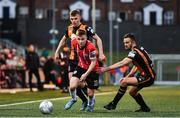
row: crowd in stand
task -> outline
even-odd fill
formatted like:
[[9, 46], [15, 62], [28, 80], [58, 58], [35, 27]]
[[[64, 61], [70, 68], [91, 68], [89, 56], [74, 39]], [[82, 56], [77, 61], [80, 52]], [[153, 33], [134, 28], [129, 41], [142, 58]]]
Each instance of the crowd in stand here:
[[[25, 50], [25, 54], [24, 56], [22, 51], [22, 55], [17, 55], [17, 53], [16, 49], [11, 49], [7, 48], [4, 46], [0, 45], [0, 88], [18, 88], [16, 87], [25, 88], [30, 88], [30, 92], [34, 90], [31, 88], [37, 87], [39, 91], [43, 90], [43, 84], [48, 84], [53, 83], [56, 87], [57, 88], [61, 88], [64, 92], [68, 92], [68, 82], [69, 84], [67, 70], [68, 61], [67, 63], [69, 53], [69, 49], [68, 47], [64, 47], [61, 53], [60, 52], [61, 58], [57, 61], [55, 61], [49, 54], [48, 50], [43, 50], [41, 54], [37, 53], [37, 49], [34, 45], [30, 44]], [[32, 82], [32, 75], [35, 75], [36, 80], [37, 78], [37, 83]], [[39, 73], [40, 69], [43, 73], [44, 77], [43, 81]], [[26, 78], [28, 78], [28, 83], [27, 85]]]
[[[25, 61], [23, 55], [21, 55], [17, 56], [16, 53], [16, 49], [10, 49], [5, 47], [1, 45], [0, 48], [0, 82], [1, 88], [3, 87], [14, 88], [18, 86], [19, 85], [22, 87], [26, 87], [25, 82]], [[17, 82], [18, 84], [16, 84]]]

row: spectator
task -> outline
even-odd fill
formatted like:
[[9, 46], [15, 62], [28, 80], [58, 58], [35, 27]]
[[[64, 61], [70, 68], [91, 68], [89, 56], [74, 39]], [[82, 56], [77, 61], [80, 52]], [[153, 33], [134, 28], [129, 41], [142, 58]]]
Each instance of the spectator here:
[[56, 85], [57, 88], [59, 86], [56, 81], [56, 74], [57, 76], [56, 67], [56, 63], [55, 63], [53, 58], [52, 57], [48, 57], [48, 58], [45, 63], [43, 67], [43, 71], [45, 76], [45, 84], [49, 84], [50, 80], [54, 85]]
[[37, 87], [39, 91], [42, 91], [43, 89], [43, 87], [41, 83], [39, 72], [39, 65], [40, 67], [39, 57], [37, 53], [36, 54], [34, 45], [30, 44], [27, 51], [26, 56], [26, 66], [28, 71], [29, 79], [29, 83], [30, 91], [33, 92], [32, 87], [33, 87], [32, 82], [32, 75], [34, 74], [36, 76], [38, 87]]

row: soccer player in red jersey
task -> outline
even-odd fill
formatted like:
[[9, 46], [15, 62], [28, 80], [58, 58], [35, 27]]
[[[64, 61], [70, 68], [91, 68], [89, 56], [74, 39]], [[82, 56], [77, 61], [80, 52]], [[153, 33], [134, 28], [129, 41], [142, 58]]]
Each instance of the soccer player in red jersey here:
[[144, 48], [142, 47], [138, 47], [136, 44], [136, 40], [134, 35], [130, 33], [129, 33], [124, 36], [123, 41], [125, 48], [125, 49], [130, 51], [128, 55], [129, 56], [123, 59], [123, 60], [116, 63], [108, 67], [103, 67], [99, 69], [99, 73], [104, 72], [117, 68], [121, 67], [130, 63], [133, 63], [134, 66], [133, 67], [128, 75], [121, 79], [120, 84], [120, 88], [118, 91], [118, 92], [112, 101], [108, 104], [104, 106], [104, 108], [109, 110], [113, 110], [117, 107], [116, 106], [125, 93], [127, 89], [128, 86], [134, 86], [130, 89], [129, 93], [135, 100], [140, 106], [140, 109], [136, 110], [136, 112], [150, 112], [150, 108], [148, 107], [143, 99], [143, 98], [139, 92], [143, 87], [147, 87], [153, 84], [155, 79], [155, 73], [152, 67], [152, 62], [148, 54]]
[[91, 112], [93, 112], [94, 108], [95, 100], [94, 93], [94, 89], [96, 89], [99, 87], [99, 83], [98, 78], [99, 80], [99, 75], [97, 72], [98, 68], [99, 68], [97, 56], [96, 49], [94, 45], [89, 41], [87, 39], [87, 35], [85, 30], [83, 30], [79, 29], [77, 32], [77, 39], [72, 40], [71, 43], [77, 52], [78, 58], [78, 65], [76, 69], [73, 74], [72, 78], [70, 80], [70, 87], [71, 95], [72, 99], [65, 105], [65, 109], [70, 109], [75, 102], [77, 101], [76, 94], [76, 88], [79, 86], [83, 87], [86, 83], [88, 90], [88, 102], [86, 111]]

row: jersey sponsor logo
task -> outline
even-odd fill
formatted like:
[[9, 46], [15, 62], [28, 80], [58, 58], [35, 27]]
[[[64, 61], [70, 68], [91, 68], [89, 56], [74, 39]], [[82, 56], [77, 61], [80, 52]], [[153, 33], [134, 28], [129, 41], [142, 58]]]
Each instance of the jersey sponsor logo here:
[[133, 52], [132, 50], [130, 53], [129, 51], [128, 57], [134, 58], [135, 54], [134, 50]]

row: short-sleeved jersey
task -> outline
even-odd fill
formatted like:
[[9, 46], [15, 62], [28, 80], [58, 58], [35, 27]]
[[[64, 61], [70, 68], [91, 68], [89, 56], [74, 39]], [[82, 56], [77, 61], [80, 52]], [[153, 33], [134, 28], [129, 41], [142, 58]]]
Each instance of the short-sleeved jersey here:
[[[79, 29], [86, 30], [88, 39], [92, 39], [90, 38], [92, 37], [96, 34], [95, 33], [92, 28], [87, 26], [88, 25], [82, 24], [81, 23], [78, 27], [74, 27], [71, 25], [68, 26], [66, 30], [65, 37], [71, 39], [71, 40], [75, 38], [77, 36], [75, 35], [77, 30]], [[74, 49], [75, 48], [71, 46], [71, 50], [69, 58], [71, 60], [77, 60], [77, 55]]]
[[137, 48], [139, 47], [134, 47], [132, 51], [129, 52], [128, 57], [129, 59], [130, 57], [133, 61], [133, 63], [138, 69], [139, 71], [140, 69], [141, 75], [145, 76], [149, 76], [150, 77], [155, 78], [155, 73], [152, 67], [152, 61], [149, 56], [145, 49], [143, 47]]
[[93, 70], [93, 71], [97, 71], [98, 67], [99, 67], [97, 57], [96, 49], [94, 45], [89, 41], [87, 41], [85, 47], [82, 49], [80, 48], [76, 39], [75, 39], [71, 41], [71, 45], [76, 49], [78, 57], [78, 66], [82, 68], [87, 70], [89, 67], [91, 63], [91, 60], [96, 60], [96, 64]]

